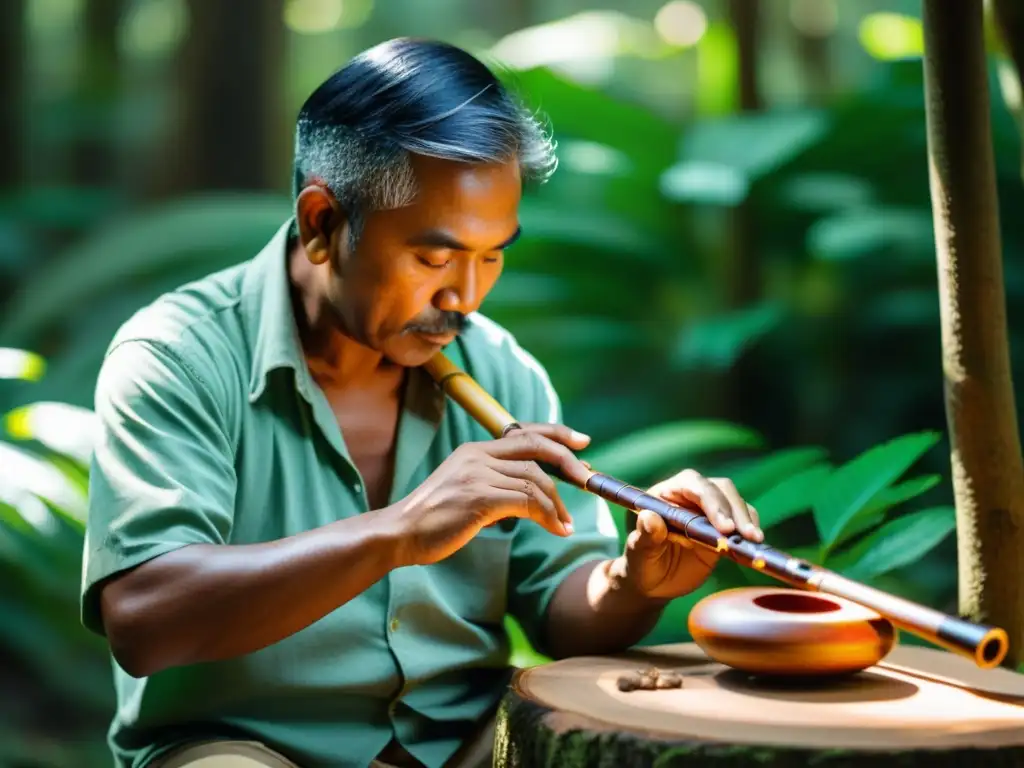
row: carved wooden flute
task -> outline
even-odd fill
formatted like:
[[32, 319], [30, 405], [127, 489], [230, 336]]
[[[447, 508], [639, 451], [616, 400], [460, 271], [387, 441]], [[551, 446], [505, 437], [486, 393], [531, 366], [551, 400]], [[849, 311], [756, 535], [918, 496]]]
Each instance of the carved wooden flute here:
[[[583, 486], [566, 478], [554, 467], [544, 466], [549, 474], [632, 511], [650, 510], [664, 518], [674, 534], [728, 558], [741, 565], [755, 569], [796, 588], [833, 595], [872, 609], [899, 628], [955, 653], [970, 658], [981, 668], [994, 668], [1003, 662], [1009, 646], [1007, 633], [1001, 628], [983, 625], [950, 615], [862, 584], [762, 543], [752, 542], [737, 534], [727, 536], [718, 531], [703, 514], [673, 505], [612, 477], [593, 471]], [[456, 365], [442, 352], [438, 352], [424, 367], [446, 394], [498, 440], [521, 426], [514, 417], [470, 376]]]

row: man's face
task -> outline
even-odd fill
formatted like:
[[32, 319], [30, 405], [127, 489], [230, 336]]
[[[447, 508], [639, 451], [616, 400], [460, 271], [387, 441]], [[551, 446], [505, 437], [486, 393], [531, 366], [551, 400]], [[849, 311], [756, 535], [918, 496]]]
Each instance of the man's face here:
[[455, 337], [465, 315], [477, 310], [499, 277], [503, 266], [503, 250], [519, 235], [518, 208], [521, 195], [521, 181], [517, 162], [477, 166], [416, 156], [413, 166], [418, 187], [415, 202], [401, 209], [369, 213], [353, 250], [349, 246], [348, 227], [339, 227], [331, 236], [330, 274], [324, 292], [343, 332], [397, 364], [412, 367], [421, 365]]

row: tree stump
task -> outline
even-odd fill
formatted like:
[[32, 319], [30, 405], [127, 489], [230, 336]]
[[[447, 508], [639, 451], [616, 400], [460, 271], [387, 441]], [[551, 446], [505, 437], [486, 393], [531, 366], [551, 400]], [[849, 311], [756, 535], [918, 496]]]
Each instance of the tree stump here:
[[[1024, 767], [1024, 677], [1004, 669], [981, 670], [966, 659], [941, 651], [918, 647], [897, 647], [878, 664], [851, 676], [808, 683], [759, 680], [713, 662], [693, 643], [642, 648], [620, 656], [569, 659], [517, 671], [499, 710], [494, 765], [498, 768], [640, 767], [735, 768], [746, 766], [837, 768], [907, 766], [966, 768], [973, 764], [990, 768]], [[619, 681], [651, 668], [682, 678], [680, 687], [637, 688]]]

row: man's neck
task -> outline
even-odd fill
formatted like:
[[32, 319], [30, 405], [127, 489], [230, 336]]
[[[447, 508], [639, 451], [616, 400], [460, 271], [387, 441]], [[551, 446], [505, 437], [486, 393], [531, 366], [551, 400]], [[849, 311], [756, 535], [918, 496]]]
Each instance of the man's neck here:
[[293, 305], [303, 353], [314, 379], [323, 386], [329, 386], [334, 390], [354, 388], [360, 389], [385, 385], [390, 381], [396, 385], [402, 380], [402, 371], [384, 358], [382, 354], [360, 343], [337, 328], [337, 321], [317, 286], [315, 268], [306, 258], [300, 244], [293, 244], [288, 251], [288, 275], [293, 297]]

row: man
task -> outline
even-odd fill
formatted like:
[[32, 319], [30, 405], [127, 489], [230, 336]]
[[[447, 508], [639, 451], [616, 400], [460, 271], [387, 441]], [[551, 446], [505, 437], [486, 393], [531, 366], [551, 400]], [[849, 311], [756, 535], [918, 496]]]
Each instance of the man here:
[[[489, 765], [492, 732], [487, 728], [510, 674], [503, 617], [513, 613], [539, 649], [556, 657], [624, 650], [651, 630], [667, 600], [697, 588], [714, 564], [708, 555], [668, 543], [661, 518], [643, 515], [622, 552], [604, 502], [542, 473], [535, 461], [554, 463], [573, 478], [587, 470], [574, 455], [589, 439], [560, 424], [560, 404], [543, 369], [508, 333], [476, 312], [502, 271], [503, 251], [519, 235], [518, 208], [523, 183], [546, 178], [555, 167], [552, 145], [539, 125], [477, 60], [446, 44], [402, 39], [384, 43], [360, 55], [312, 94], [297, 120], [294, 216], [253, 260], [171, 292], [127, 321], [111, 343], [97, 384], [96, 409], [103, 428], [93, 459], [82, 599], [83, 623], [108, 639], [114, 660], [118, 707], [108, 738], [119, 766], [248, 766]], [[526, 425], [523, 431], [493, 441], [466, 413], [445, 398], [419, 366], [442, 348]], [[720, 530], [760, 539], [756, 515], [728, 482], [685, 471], [651, 491], [674, 503], [697, 503]]]

